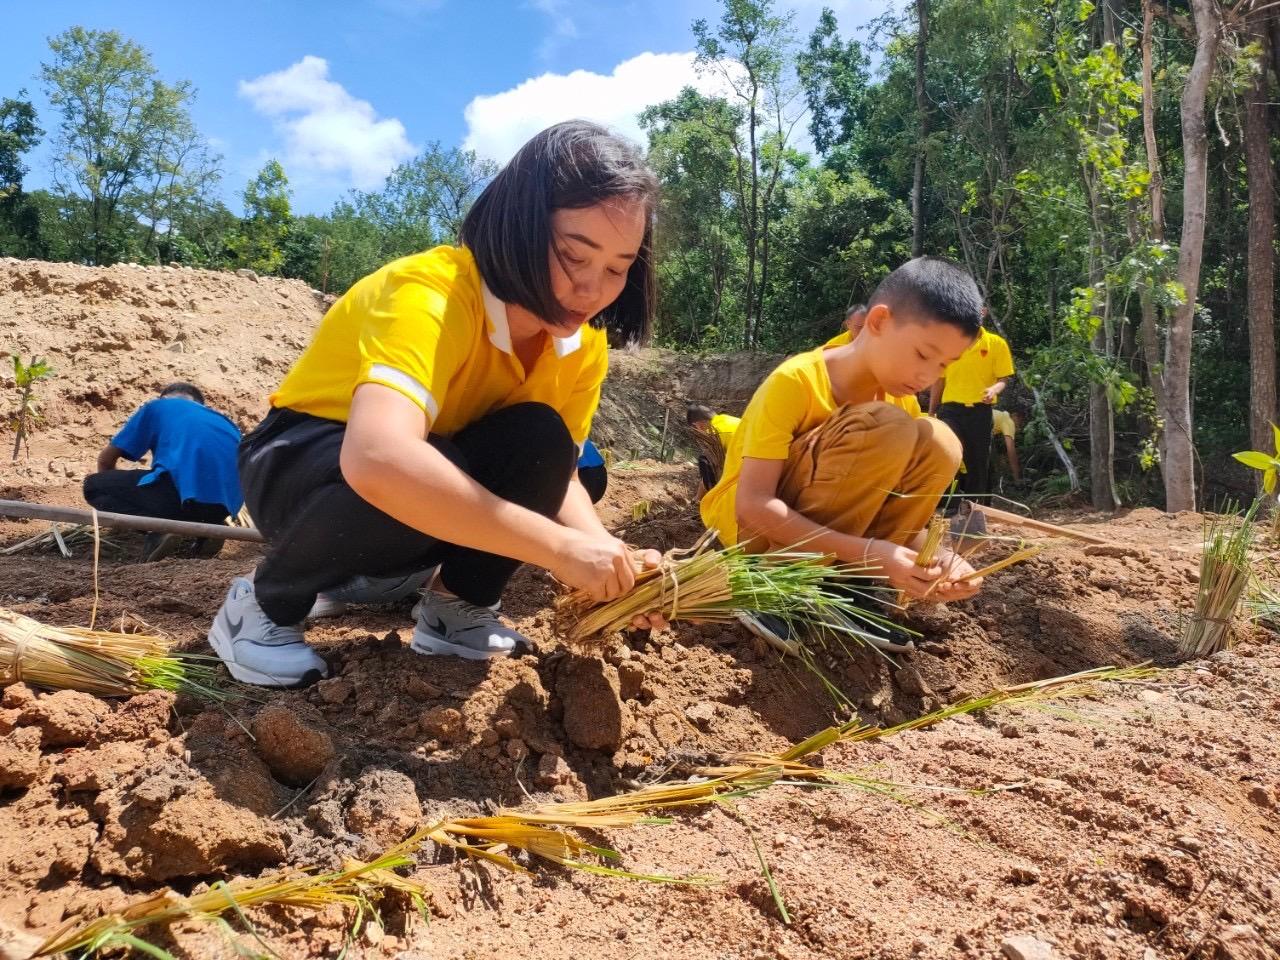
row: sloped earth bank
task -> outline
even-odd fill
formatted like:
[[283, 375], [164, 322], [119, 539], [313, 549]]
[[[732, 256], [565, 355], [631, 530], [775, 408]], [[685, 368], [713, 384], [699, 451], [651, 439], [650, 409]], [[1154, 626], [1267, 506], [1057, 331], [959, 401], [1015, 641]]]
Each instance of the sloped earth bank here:
[[[1280, 651], [1261, 630], [1245, 630], [1239, 651], [1169, 671], [1153, 681], [1102, 685], [1082, 699], [953, 719], [926, 730], [828, 750], [825, 765], [897, 785], [885, 793], [778, 787], [737, 802], [603, 837], [630, 870], [712, 879], [691, 887], [649, 884], [540, 868], [528, 878], [464, 862], [428, 847], [416, 876], [429, 885], [431, 921], [390, 908], [384, 929], [357, 942], [355, 955], [378, 957], [521, 957], [874, 958], [996, 956], [1269, 958], [1280, 950], [1277, 806], [1280, 802]], [[213, 880], [373, 855], [426, 821], [506, 804], [603, 796], [737, 750], [780, 750], [832, 721], [836, 708], [815, 678], [763, 649], [737, 628], [681, 626], [666, 634], [622, 638], [601, 661], [572, 656], [557, 647], [549, 612], [554, 590], [543, 574], [521, 572], [504, 609], [537, 644], [529, 656], [485, 664], [419, 658], [408, 650], [408, 612], [357, 611], [310, 631], [336, 674], [307, 691], [271, 693], [226, 713], [157, 692], [114, 704], [76, 693], [36, 694], [11, 686], [0, 708], [0, 919], [12, 957], [69, 918], [89, 918], [166, 885], [186, 894]], [[923, 608], [911, 618], [924, 637], [917, 652], [887, 661], [871, 653], [829, 658], [823, 666], [872, 723], [892, 724], [972, 693], [1103, 664], [1172, 663], [1178, 621], [1193, 598], [1201, 517], [1139, 511], [1096, 529], [1117, 543], [1100, 549], [1055, 542], [1043, 556], [995, 577], [980, 599], [950, 608]], [[99, 623], [135, 616], [196, 650], [230, 576], [253, 566], [256, 548], [232, 543], [216, 561], [105, 562], [100, 575]], [[691, 470], [653, 465], [617, 472], [605, 508], [635, 543], [665, 547], [692, 539]], [[0, 558], [0, 603], [51, 623], [86, 623], [94, 597], [90, 558], [24, 554]], [[256, 911], [257, 932], [284, 957], [337, 955], [347, 929], [339, 912]], [[180, 957], [232, 956], [226, 936], [190, 924], [146, 932]], [[753, 831], [792, 921], [784, 925], [758, 864]], [[656, 505], [647, 521], [632, 522], [629, 505], [642, 498]], [[32, 523], [0, 526], [3, 543], [31, 534]]]

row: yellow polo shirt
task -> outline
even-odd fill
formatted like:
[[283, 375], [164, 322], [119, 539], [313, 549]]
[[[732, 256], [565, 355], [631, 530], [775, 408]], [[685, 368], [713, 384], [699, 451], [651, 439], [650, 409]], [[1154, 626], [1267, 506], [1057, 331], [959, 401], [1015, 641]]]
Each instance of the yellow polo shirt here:
[[599, 402], [601, 386], [607, 369], [607, 341], [604, 331], [585, 326], [565, 339], [548, 336], [542, 352], [528, 372], [513, 351], [505, 305], [484, 285], [471, 252], [463, 247], [441, 246], [394, 261], [357, 282], [325, 315], [309, 346], [294, 364], [270, 400], [272, 405], [346, 422], [354, 390], [362, 383], [378, 383], [398, 391], [425, 412], [430, 432], [449, 436], [493, 411], [524, 402], [541, 402], [558, 411], [579, 447], [585, 441]]
[[740, 418], [720, 412], [710, 419], [710, 426], [719, 438], [723, 446], [727, 449], [740, 423]]
[[983, 328], [971, 347], [945, 369], [943, 376], [945, 381], [942, 402], [974, 404], [983, 402], [983, 392], [999, 379], [1010, 376], [1015, 372], [1008, 344], [1000, 335]]
[[722, 542], [727, 545], [737, 543], [736, 493], [744, 457], [785, 461], [795, 437], [820, 425], [834, 412], [836, 407], [822, 347], [787, 359], [768, 376], [754, 394], [727, 449], [724, 470], [720, 480], [701, 500], [700, 513], [707, 528], [717, 528]]
[[[902, 409], [914, 418], [919, 418], [925, 415], [922, 410], [918, 398], [914, 395], [899, 396], [884, 394], [884, 401]], [[852, 334], [847, 329], [825, 343], [823, 349], [846, 345], [852, 342]]]

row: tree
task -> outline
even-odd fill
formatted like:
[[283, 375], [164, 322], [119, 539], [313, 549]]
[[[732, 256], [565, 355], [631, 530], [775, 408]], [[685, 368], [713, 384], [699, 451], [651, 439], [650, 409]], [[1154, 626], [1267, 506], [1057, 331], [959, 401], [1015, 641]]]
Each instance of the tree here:
[[827, 158], [838, 151], [855, 149], [865, 116], [869, 58], [857, 40], [841, 41], [834, 12], [824, 6], [817, 25], [810, 35], [808, 48], [796, 57], [796, 69], [810, 113], [809, 130], [818, 153]]
[[282, 166], [277, 160], [272, 159], [265, 164], [243, 192], [245, 214], [238, 231], [230, 238], [229, 246], [233, 261], [237, 266], [252, 269], [261, 274], [276, 274], [284, 261], [283, 244], [293, 220], [291, 210], [288, 179]]
[[915, 99], [917, 115], [917, 142], [915, 147], [911, 201], [913, 223], [912, 236], [912, 257], [918, 257], [923, 253], [924, 233], [924, 186], [926, 153], [929, 130], [929, 106], [926, 91], [927, 44], [928, 38], [928, 0], [915, 0], [917, 27], [915, 42]]
[[704, 19], [695, 20], [692, 26], [698, 52], [696, 62], [701, 70], [719, 74], [742, 112], [742, 127], [724, 131], [735, 153], [735, 189], [746, 257], [743, 301], [745, 314], [742, 342], [748, 349], [757, 345], [765, 292], [768, 288], [772, 233], [778, 190], [791, 160], [786, 147], [801, 114], [790, 110], [796, 95], [785, 82], [791, 45], [791, 14], [779, 16], [773, 12], [773, 0], [723, 0], [723, 14], [714, 31]]
[[0, 255], [31, 255], [38, 230], [38, 213], [21, 187], [28, 168], [22, 163], [22, 156], [38, 143], [44, 132], [37, 125], [34, 107], [23, 89], [16, 98], [0, 99]]
[[1191, 403], [1191, 344], [1204, 244], [1208, 175], [1208, 144], [1206, 126], [1206, 100], [1213, 75], [1222, 24], [1217, 0], [1190, 0], [1195, 25], [1196, 51], [1181, 97], [1180, 114], [1183, 137], [1183, 216], [1177, 275], [1183, 291], [1182, 302], [1172, 311], [1165, 347], [1165, 440], [1164, 475], [1167, 511], [1172, 512], [1196, 509]]
[[53, 59], [40, 68], [50, 102], [61, 114], [54, 161], [55, 178], [60, 188], [72, 190], [89, 202], [89, 220], [84, 255], [95, 265], [126, 257], [133, 220], [122, 207], [129, 193], [158, 176], [156, 157], [165, 155], [161, 144], [189, 119], [185, 110], [194, 94], [185, 80], [171, 86], [159, 80], [147, 52], [115, 31], [88, 30], [77, 25], [49, 41]]
[[1258, 48], [1254, 76], [1246, 94], [1244, 126], [1249, 219], [1248, 229], [1247, 302], [1250, 349], [1250, 437], [1255, 450], [1267, 446], [1276, 417], [1276, 349], [1274, 328], [1275, 266], [1275, 207], [1271, 143], [1271, 129], [1268, 105], [1269, 31], [1265, 19], [1255, 26], [1254, 41]]

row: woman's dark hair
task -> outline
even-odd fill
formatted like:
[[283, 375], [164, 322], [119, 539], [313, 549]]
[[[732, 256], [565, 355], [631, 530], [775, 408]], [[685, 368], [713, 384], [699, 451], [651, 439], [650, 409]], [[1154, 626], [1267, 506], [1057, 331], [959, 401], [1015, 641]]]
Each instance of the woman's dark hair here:
[[180, 395], [185, 396], [203, 405], [205, 401], [202, 391], [192, 383], [179, 381], [168, 384], [160, 391], [160, 398]]
[[549, 262], [552, 245], [552, 214], [557, 209], [584, 209], [615, 197], [642, 201], [647, 214], [643, 239], [621, 295], [593, 321], [606, 326], [624, 342], [647, 342], [656, 297], [653, 255], [653, 222], [659, 184], [637, 147], [597, 124], [576, 119], [548, 127], [525, 144], [481, 193], [463, 221], [459, 240], [474, 254], [481, 277], [498, 299], [518, 305], [549, 322], [559, 322], [567, 312], [553, 294]]

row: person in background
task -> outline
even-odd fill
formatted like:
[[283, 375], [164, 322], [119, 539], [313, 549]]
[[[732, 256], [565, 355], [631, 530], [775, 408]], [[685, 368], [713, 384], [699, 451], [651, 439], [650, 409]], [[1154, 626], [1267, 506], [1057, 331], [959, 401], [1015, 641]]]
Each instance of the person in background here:
[[1002, 436], [1014, 484], [1022, 484], [1022, 475], [1015, 440], [1018, 427], [1017, 415], [1009, 411], [996, 409], [992, 411], [993, 425], [993, 434]]
[[[965, 496], [980, 499], [989, 493], [989, 461], [993, 422], [992, 409], [1015, 371], [1008, 343], [999, 335], [983, 327], [970, 348], [946, 369], [931, 389], [929, 412], [950, 426], [962, 443], [965, 470], [958, 478], [959, 492]], [[953, 498], [948, 512], [954, 512], [959, 502]]]
[[[244, 502], [237, 471], [237, 451], [241, 432], [227, 417], [205, 405], [202, 390], [187, 382], [175, 382], [163, 387], [158, 398], [141, 405], [97, 457], [97, 472], [86, 477], [83, 484], [84, 499], [99, 511], [221, 525], [239, 512]], [[144, 540], [143, 559], [147, 563], [175, 553], [184, 543], [180, 537], [170, 534], [149, 533]], [[204, 537], [186, 545], [187, 555], [208, 558], [220, 553], [224, 540]], [[150, 469], [118, 469], [120, 459], [139, 462], [149, 453], [153, 456]]]
[[[717, 413], [711, 407], [700, 403], [688, 403], [686, 411], [687, 424], [694, 430], [707, 435], [713, 434], [719, 439], [722, 446], [727, 451], [741, 419], [725, 413]], [[700, 487], [697, 496], [701, 497], [705, 491], [711, 489], [719, 480], [718, 472], [706, 455], [698, 455], [698, 464]]]
[[605, 459], [594, 443], [588, 438], [584, 443], [577, 465], [577, 474], [579, 481], [587, 492], [592, 503], [596, 504], [602, 499], [607, 489], [608, 477]]

